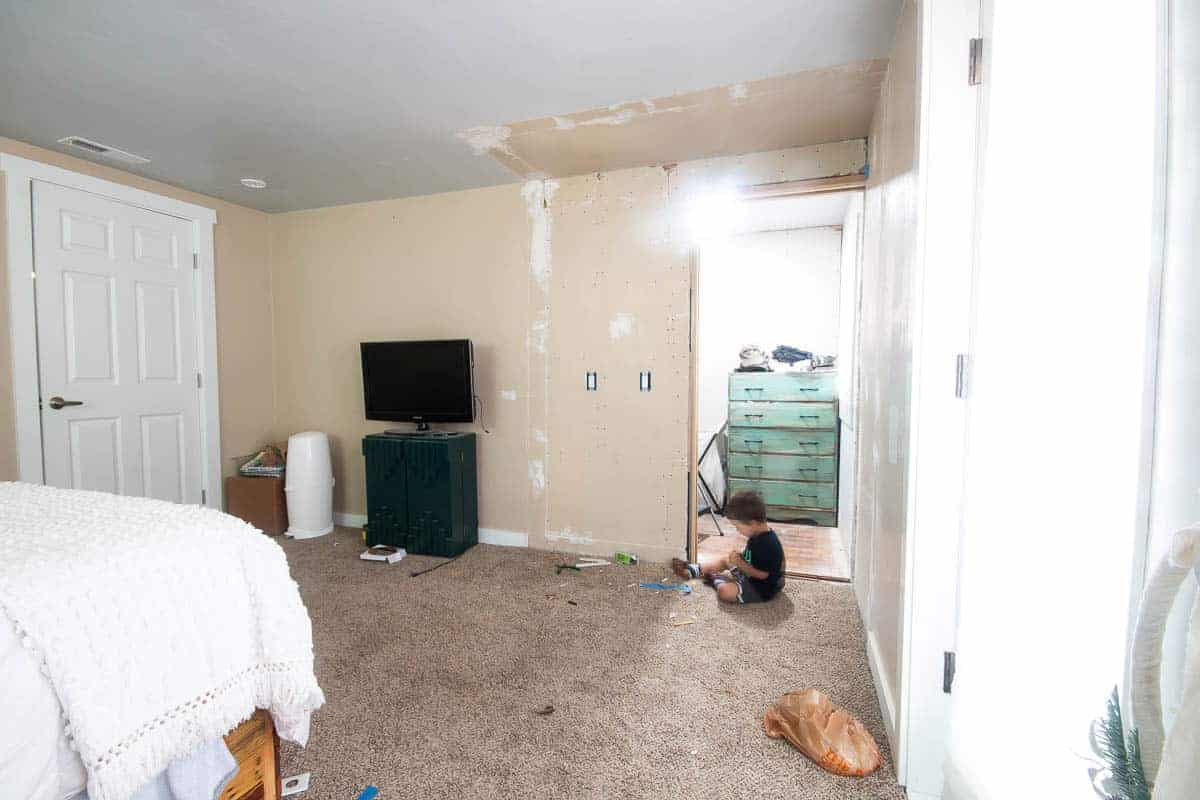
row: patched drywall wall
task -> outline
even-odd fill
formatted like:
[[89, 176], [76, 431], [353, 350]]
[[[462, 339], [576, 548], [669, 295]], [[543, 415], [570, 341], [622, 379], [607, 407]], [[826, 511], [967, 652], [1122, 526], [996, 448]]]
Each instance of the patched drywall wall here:
[[[673, 169], [651, 167], [276, 215], [271, 221], [276, 357], [276, 436], [307, 429], [324, 430], [332, 439], [335, 475], [335, 509], [346, 514], [365, 514], [365, 488], [360, 443], [363, 434], [397, 426], [364, 420], [358, 342], [375, 339], [468, 337], [475, 343], [478, 392], [483, 402], [483, 425], [461, 426], [478, 432], [480, 527], [526, 535], [530, 546], [607, 554], [623, 547], [655, 560], [684, 552], [687, 486], [690, 232], [686, 223], [690, 202], [722, 187], [860, 172], [865, 162], [865, 142], [856, 140], [806, 148], [684, 163]], [[652, 391], [639, 391], [639, 372], [652, 373]], [[586, 390], [585, 372], [597, 372], [597, 391]]]
[[[906, 1], [899, 20], [891, 58], [869, 140], [870, 174], [864, 198], [864, 242], [861, 287], [859, 359], [859, 404], [857, 416], [857, 482], [859, 490], [855, 524], [855, 584], [883, 695], [891, 700], [892, 708], [883, 708], [884, 715], [898, 714], [907, 509], [909, 428], [913, 355], [913, 286], [917, 248], [918, 92], [919, 60], [916, 3]], [[898, 720], [889, 720], [893, 732]]]
[[457, 134], [478, 155], [489, 155], [519, 176], [527, 178], [562, 177], [728, 155], [778, 150], [866, 137], [887, 64], [885, 59], [872, 59], [674, 95], [614, 104], [606, 107], [524, 121], [470, 128]]
[[841, 228], [832, 226], [821, 227], [742, 234], [705, 243], [700, 247], [699, 271], [698, 444], [700, 450], [728, 419], [728, 375], [738, 367], [740, 349], [749, 344], [759, 345], [769, 353], [780, 343], [822, 354], [839, 354], [839, 284], [841, 249]]
[[[273, 352], [269, 258], [268, 214], [10, 139], [0, 138], [0, 151], [195, 204], [215, 209], [214, 248], [221, 426], [220, 438], [223, 472], [230, 475], [237, 467], [231, 456], [250, 453], [269, 440], [274, 414], [272, 375]], [[8, 389], [12, 376], [7, 273], [4, 266], [4, 249], [0, 247], [0, 388], [0, 480], [17, 478], [12, 396]]]

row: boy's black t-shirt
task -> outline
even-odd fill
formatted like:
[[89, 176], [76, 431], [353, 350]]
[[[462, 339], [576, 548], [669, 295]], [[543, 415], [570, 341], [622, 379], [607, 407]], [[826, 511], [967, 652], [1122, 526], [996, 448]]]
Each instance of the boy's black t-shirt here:
[[783, 548], [777, 535], [772, 529], [748, 538], [742, 557], [752, 567], [769, 573], [765, 579], [757, 579], [747, 575], [745, 577], [765, 600], [774, 596], [783, 585], [783, 574], [785, 562]]

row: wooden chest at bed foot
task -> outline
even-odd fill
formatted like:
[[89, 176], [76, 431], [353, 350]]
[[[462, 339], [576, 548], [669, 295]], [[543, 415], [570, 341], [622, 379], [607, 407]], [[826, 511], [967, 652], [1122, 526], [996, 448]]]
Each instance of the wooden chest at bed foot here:
[[284, 533], [288, 526], [287, 509], [283, 478], [268, 477], [232, 476], [225, 479], [225, 501], [227, 513], [240, 518], [266, 533], [276, 536]]
[[376, 434], [364, 437], [362, 447], [366, 469], [367, 507], [366, 541], [368, 545], [385, 544], [404, 548], [411, 554], [432, 555], [446, 557], [455, 556], [477, 543], [476, 436], [472, 433], [437, 433], [433, 434], [392, 435]]

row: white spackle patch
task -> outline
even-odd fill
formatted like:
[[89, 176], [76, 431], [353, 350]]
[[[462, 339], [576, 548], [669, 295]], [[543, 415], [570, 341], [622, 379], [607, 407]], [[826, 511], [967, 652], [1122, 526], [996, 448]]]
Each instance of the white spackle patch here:
[[556, 129], [561, 130], [570, 130], [576, 128], [576, 123], [572, 120], [570, 118], [558, 116], [553, 116], [552, 118]]
[[592, 535], [584, 532], [575, 532], [569, 526], [560, 531], [547, 531], [544, 538], [549, 541], [565, 542], [576, 545], [593, 543], [593, 539]]
[[535, 442], [544, 444], [548, 441], [547, 436], [544, 430], [538, 429], [533, 429], [532, 436]]
[[729, 87], [729, 94], [730, 98], [736, 100], [748, 97], [748, 87], [743, 83], [737, 83]]
[[550, 330], [550, 322], [545, 318], [546, 312], [539, 313], [539, 317], [532, 322], [528, 340], [530, 348], [534, 351], [541, 354], [546, 353]]
[[623, 125], [627, 123], [638, 116], [638, 113], [630, 109], [623, 109], [613, 114], [593, 118], [583, 121], [577, 124], [584, 126], [604, 125], [615, 126]]
[[468, 144], [477, 155], [483, 155], [495, 151], [510, 153], [507, 142], [511, 135], [511, 128], [504, 126], [482, 126], [471, 128], [460, 132], [456, 135]]
[[615, 341], [632, 334], [634, 326], [634, 316], [626, 312], [618, 312], [609, 323], [610, 338]]
[[539, 459], [534, 459], [529, 461], [529, 475], [532, 487], [536, 493], [540, 494], [544, 492], [546, 480], [544, 462]]
[[548, 283], [551, 272], [551, 254], [549, 236], [549, 211], [547, 207], [558, 187], [558, 183], [554, 181], [531, 180], [522, 185], [522, 196], [525, 201], [531, 225], [530, 273], [537, 285], [544, 290], [548, 290]]
[[501, 389], [500, 394], [502, 399], [510, 401], [515, 401], [517, 398], [517, 393], [515, 390], [507, 389]]

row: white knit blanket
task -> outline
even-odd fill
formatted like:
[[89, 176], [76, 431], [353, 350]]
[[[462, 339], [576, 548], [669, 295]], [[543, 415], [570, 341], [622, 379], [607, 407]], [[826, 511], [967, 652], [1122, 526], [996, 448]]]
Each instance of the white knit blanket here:
[[40, 661], [61, 705], [69, 734], [87, 770], [91, 800], [124, 800], [169, 763], [238, 725], [258, 707], [271, 711], [281, 737], [305, 744], [310, 713], [325, 701], [313, 671], [311, 623], [279, 545], [244, 522], [214, 510], [145, 499], [0, 482], [0, 606]]

